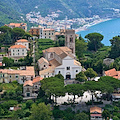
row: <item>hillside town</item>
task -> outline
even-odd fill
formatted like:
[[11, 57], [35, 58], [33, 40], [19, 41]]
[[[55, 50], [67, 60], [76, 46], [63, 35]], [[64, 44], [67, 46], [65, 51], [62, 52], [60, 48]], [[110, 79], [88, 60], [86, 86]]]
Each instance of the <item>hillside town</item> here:
[[36, 24], [41, 25], [47, 28], [54, 29], [54, 30], [59, 32], [62, 29], [76, 29], [76, 31], [84, 30], [91, 26], [95, 24], [97, 24], [104, 21], [109, 20], [107, 19], [103, 19], [98, 16], [100, 15], [94, 15], [93, 17], [87, 18], [78, 18], [68, 19], [66, 15], [66, 18], [63, 20], [57, 20], [58, 16], [59, 18], [59, 13], [63, 12], [59, 10], [55, 12], [51, 12], [53, 13], [47, 15], [46, 17], [42, 17], [40, 13], [41, 12], [31, 12], [27, 14], [26, 15], [27, 22], [28, 20], [31, 24], [32, 23]]
[[[120, 104], [120, 72], [117, 64], [116, 59], [109, 58], [107, 57], [103, 59], [102, 63], [97, 63], [99, 60], [96, 61], [94, 67], [89, 67], [91, 60], [88, 54], [84, 57], [83, 53], [87, 49], [87, 45], [83, 38], [75, 33], [75, 30], [71, 29], [71, 26], [75, 23], [85, 23], [88, 21], [92, 21], [100, 19], [98, 15], [90, 19], [78, 19], [59, 21], [51, 20], [60, 14], [53, 13], [45, 18], [41, 17], [40, 13], [32, 13], [27, 14], [26, 16], [29, 21], [33, 23], [42, 23], [37, 27], [33, 27], [27, 32], [27, 23], [14, 23], [6, 24], [0, 28], [0, 35], [8, 35], [3, 39], [6, 41], [11, 39], [11, 43], [3, 42], [0, 51], [0, 104], [4, 104], [4, 101], [12, 99], [19, 102], [14, 104], [9, 103], [9, 108], [5, 111], [5, 108], [0, 106], [0, 120], [4, 114], [8, 115], [12, 114], [11, 111], [16, 111], [15, 109], [23, 110], [21, 109], [29, 110], [27, 117], [32, 114], [30, 112], [31, 106], [36, 100], [39, 104], [40, 101], [45, 102], [50, 104], [50, 108], [52, 111], [55, 107], [59, 106], [61, 111], [68, 110], [70, 106], [74, 113], [82, 112], [78, 114], [83, 114], [84, 118], [86, 115], [88, 119], [93, 120], [115, 120], [114, 117], [116, 116], [120, 117], [120, 108], [118, 107]], [[26, 109], [24, 106], [26, 100], [30, 106]], [[73, 118], [65, 119], [59, 116], [62, 120], [79, 120]], [[98, 50], [96, 45], [94, 50], [93, 55]], [[107, 47], [100, 51], [106, 52]], [[112, 111], [116, 115], [111, 115]], [[57, 113], [54, 117], [58, 118]], [[13, 89], [12, 91], [10, 87], [12, 85]], [[110, 110], [114, 105], [114, 109]], [[64, 43], [61, 46], [61, 41]], [[101, 64], [104, 65], [101, 69]], [[26, 116], [19, 118], [22, 119]], [[87, 58], [89, 61], [87, 64]], [[15, 118], [18, 114], [14, 112], [16, 114]], [[9, 110], [8, 114], [6, 111]], [[7, 85], [9, 86], [7, 89]], [[97, 58], [97, 56], [94, 57]]]

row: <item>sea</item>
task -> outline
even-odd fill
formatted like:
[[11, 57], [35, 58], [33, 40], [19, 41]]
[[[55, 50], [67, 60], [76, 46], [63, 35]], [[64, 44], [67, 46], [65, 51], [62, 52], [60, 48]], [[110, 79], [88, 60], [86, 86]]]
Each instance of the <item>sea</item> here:
[[104, 40], [103, 38], [102, 43], [106, 46], [111, 46], [111, 44], [109, 40], [116, 36], [120, 35], [120, 18], [115, 18], [117, 19], [113, 19], [106, 21], [100, 23], [87, 28], [86, 30], [80, 31], [76, 33], [80, 35], [84, 38], [87, 34], [96, 32], [102, 34], [104, 36]]

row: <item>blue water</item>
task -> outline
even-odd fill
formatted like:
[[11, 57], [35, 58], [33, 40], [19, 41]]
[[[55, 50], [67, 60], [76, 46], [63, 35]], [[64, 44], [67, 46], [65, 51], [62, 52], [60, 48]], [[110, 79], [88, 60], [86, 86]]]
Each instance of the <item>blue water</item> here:
[[120, 18], [116, 18], [118, 19], [114, 19], [100, 23], [90, 27], [87, 29], [88, 30], [78, 32], [76, 33], [80, 35], [80, 33], [83, 38], [86, 37], [84, 36], [90, 33], [96, 32], [101, 34], [105, 37], [104, 38], [102, 41], [103, 44], [107, 46], [110, 46], [111, 45], [109, 40], [113, 38], [115, 36], [116, 36], [120, 35]]

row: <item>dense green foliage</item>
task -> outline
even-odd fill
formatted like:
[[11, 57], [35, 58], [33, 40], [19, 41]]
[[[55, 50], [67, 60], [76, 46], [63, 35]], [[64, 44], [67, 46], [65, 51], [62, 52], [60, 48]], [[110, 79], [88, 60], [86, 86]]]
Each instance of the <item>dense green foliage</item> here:
[[120, 37], [118, 36], [114, 36], [116, 37], [112, 37], [114, 38], [110, 40], [111, 44], [111, 48], [110, 55], [111, 58], [116, 58], [120, 56]]
[[86, 114], [84, 113], [80, 113], [75, 115], [75, 119], [73, 120], [89, 120], [89, 116]]
[[103, 39], [103, 35], [102, 35], [99, 33], [90, 33], [84, 37], [87, 38], [88, 42], [88, 50], [91, 50], [96, 51], [100, 48], [104, 46], [103, 45], [101, 42]]
[[86, 74], [85, 76], [84, 72], [81, 72], [76, 75], [76, 80], [80, 81], [81, 82], [85, 82], [87, 79]]
[[52, 113], [50, 109], [50, 107], [48, 104], [47, 106], [43, 103], [39, 103], [38, 105], [34, 104], [32, 105], [31, 112], [32, 112], [30, 118], [30, 120], [53, 120], [51, 119]]
[[32, 36], [23, 30], [24, 29], [19, 28], [15, 28], [11, 29], [11, 28], [6, 26], [2, 26], [1, 28], [0, 26], [0, 32], [1, 30], [2, 34], [0, 34], [0, 44], [1, 42], [0, 47], [4, 45], [9, 45], [7, 46], [12, 45], [17, 41], [15, 40], [17, 40], [21, 38], [25, 38], [30, 39], [28, 38]]
[[76, 45], [75, 43], [76, 53], [77, 57], [79, 58], [83, 57], [84, 52], [87, 50], [87, 44], [83, 38], [81, 37], [78, 38], [80, 39], [76, 39]]

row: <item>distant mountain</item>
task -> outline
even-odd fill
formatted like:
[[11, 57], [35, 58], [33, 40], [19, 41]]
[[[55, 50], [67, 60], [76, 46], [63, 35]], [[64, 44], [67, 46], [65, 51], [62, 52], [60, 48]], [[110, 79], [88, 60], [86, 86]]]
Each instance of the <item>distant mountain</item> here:
[[[15, 5], [17, 9], [17, 7], [14, 2], [12, 3], [11, 3], [7, 0], [3, 0], [5, 1], [0, 1], [0, 26], [4, 25], [6, 23], [18, 21], [19, 22], [21, 20], [20, 15], [21, 17], [20, 13], [15, 10], [15, 9]], [[14, 6], [14, 7], [10, 7], [13, 6]]]
[[103, 17], [109, 16], [113, 15], [113, 10], [109, 8], [111, 8], [120, 9], [120, 1], [118, 0], [15, 0], [18, 4], [20, 6], [21, 10], [23, 13], [27, 13], [31, 11], [40, 11], [43, 16], [44, 16], [49, 13], [52, 12], [59, 10], [62, 11], [61, 16], [63, 17], [67, 16], [72, 18], [75, 17], [90, 17], [97, 14]]
[[[115, 11], [115, 9], [120, 9], [120, 1], [118, 0], [5, 0], [1, 2], [0, 3], [0, 24], [4, 23], [10, 21], [8, 20], [12, 21], [20, 19], [21, 14], [25, 15], [25, 14], [30, 12], [33, 11], [40, 11], [43, 17], [49, 13], [54, 12], [58, 10], [63, 11], [60, 13], [60, 17], [61, 19], [65, 17], [66, 16], [68, 16], [68, 18], [83, 17], [90, 17], [94, 15], [98, 15], [102, 17], [105, 17], [116, 16], [115, 12], [119, 12], [120, 11]], [[5, 22], [4, 20], [5, 18]]]

